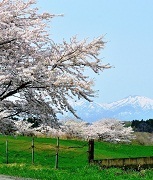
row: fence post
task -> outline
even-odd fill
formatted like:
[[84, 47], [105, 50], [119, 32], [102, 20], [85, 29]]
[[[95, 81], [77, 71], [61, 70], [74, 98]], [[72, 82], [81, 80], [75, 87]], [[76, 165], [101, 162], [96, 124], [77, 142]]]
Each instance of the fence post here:
[[32, 139], [32, 147], [31, 145], [32, 151], [32, 164], [34, 164], [34, 136]]
[[6, 164], [8, 164], [8, 140], [6, 140]]
[[94, 139], [90, 139], [88, 145], [89, 145], [88, 148], [88, 159], [89, 165], [92, 161], [93, 163], [94, 157]]
[[58, 159], [59, 155], [58, 157], [59, 147], [59, 137], [57, 137], [57, 142], [56, 151], [55, 164], [55, 169], [58, 169]]

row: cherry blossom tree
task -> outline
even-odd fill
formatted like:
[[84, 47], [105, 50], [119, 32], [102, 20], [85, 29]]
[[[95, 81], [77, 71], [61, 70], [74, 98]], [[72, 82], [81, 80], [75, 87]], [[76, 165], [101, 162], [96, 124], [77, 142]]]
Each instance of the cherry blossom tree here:
[[94, 122], [86, 128], [85, 126], [84, 131], [84, 135], [89, 138], [92, 138], [104, 141], [111, 142], [132, 142], [130, 141], [136, 137], [133, 135], [133, 131], [131, 127], [124, 127], [124, 123], [118, 120], [114, 119], [102, 119], [102, 120]]
[[34, 134], [34, 129], [32, 127], [33, 124], [28, 122], [24, 120], [17, 120], [19, 121], [15, 120], [17, 121], [13, 121], [15, 125], [16, 129], [15, 134], [19, 135], [23, 135], [24, 137], [24, 135], [29, 136], [33, 136]]
[[103, 119], [99, 121], [96, 121], [91, 124], [77, 119], [67, 119], [69, 120], [60, 121], [60, 127], [58, 128], [52, 127], [46, 124], [41, 124], [39, 127], [33, 128], [33, 123], [30, 123], [24, 120], [16, 121], [17, 120], [12, 121], [14, 125], [15, 126], [3, 126], [6, 127], [1, 129], [5, 130], [5, 134], [9, 134], [9, 132], [15, 132], [15, 134], [25, 135], [44, 136], [66, 138], [77, 138], [87, 140], [92, 138], [100, 141], [104, 141], [116, 143], [123, 142], [127, 143], [131, 142], [131, 140], [135, 138], [134, 133], [131, 127], [124, 127], [124, 123], [118, 120], [114, 119]]
[[65, 136], [67, 136], [69, 138], [84, 138], [84, 133], [85, 135], [84, 131], [86, 127], [87, 128], [89, 124], [84, 121], [76, 119], [70, 119], [62, 121], [60, 127], [63, 132], [65, 132]]
[[65, 138], [66, 137], [66, 133], [67, 132], [63, 131], [63, 129], [59, 127], [60, 128], [55, 127], [51, 127], [47, 125], [43, 124], [42, 124], [38, 127], [33, 129], [35, 130], [33, 131], [35, 136], [42, 136], [55, 137], [53, 138], [58, 137], [63, 138], [63, 137]]
[[0, 3], [0, 113], [3, 114], [0, 118], [3, 119], [18, 115], [25, 117], [26, 115], [35, 116], [40, 119], [41, 119], [46, 123], [50, 120], [51, 126], [55, 126], [57, 122], [57, 113], [63, 113], [63, 111], [71, 111], [77, 118], [77, 115], [68, 102], [68, 99], [81, 98], [85, 99], [89, 101], [94, 97], [93, 82], [85, 73], [85, 69], [90, 69], [97, 73], [111, 67], [109, 64], [102, 64], [99, 55], [102, 48], [103, 50], [105, 43], [102, 37], [97, 38], [90, 42], [86, 40], [78, 41], [76, 37], [72, 37], [69, 42], [64, 41], [59, 44], [56, 43], [49, 37], [48, 29], [49, 21], [56, 16], [48, 13], [39, 14], [37, 8], [33, 8], [33, 4], [37, 3], [33, 0], [23, 1], [25, 0], [1, 0]]
[[120, 121], [115, 119], [103, 119], [99, 121], [96, 121], [90, 124], [83, 121], [75, 120], [74, 119], [72, 120], [63, 121], [61, 127], [66, 134], [70, 137], [72, 138], [77, 137], [75, 138], [91, 139], [96, 139], [101, 141], [114, 142], [131, 142], [131, 140], [135, 138], [134, 133], [131, 127], [125, 127], [123, 122]]
[[13, 134], [18, 130], [15, 124], [12, 120], [8, 119], [5, 119], [5, 122], [1, 117], [0, 120], [0, 134], [7, 135]]

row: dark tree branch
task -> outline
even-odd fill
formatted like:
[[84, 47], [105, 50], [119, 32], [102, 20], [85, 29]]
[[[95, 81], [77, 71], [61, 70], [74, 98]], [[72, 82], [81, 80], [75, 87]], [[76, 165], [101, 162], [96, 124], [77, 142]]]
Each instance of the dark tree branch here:
[[13, 95], [17, 93], [22, 89], [26, 88], [28, 84], [32, 83], [31, 82], [27, 82], [22, 84], [20, 86], [14, 90], [9, 92], [5, 95], [1, 97], [0, 98], [1, 101], [7, 98], [8, 97]]
[[8, 118], [13, 117], [21, 113], [23, 111], [18, 111], [20, 112], [17, 112], [8, 116], [7, 116], [3, 118]]
[[11, 85], [12, 81], [10, 81], [6, 88], [0, 95], [0, 97], [4, 95], [6, 93], [8, 89]]
[[10, 43], [13, 41], [17, 40], [15, 39], [11, 39], [13, 40], [9, 40], [2, 42], [0, 42], [0, 46]]

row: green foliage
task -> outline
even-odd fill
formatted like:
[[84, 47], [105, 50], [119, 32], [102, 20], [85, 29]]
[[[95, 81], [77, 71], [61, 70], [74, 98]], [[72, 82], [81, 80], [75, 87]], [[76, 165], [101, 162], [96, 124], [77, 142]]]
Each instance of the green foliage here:
[[131, 123], [133, 122], [130, 121], [123, 121], [124, 125], [124, 127], [131, 127]]
[[37, 127], [43, 122], [41, 120], [35, 117], [31, 117], [33, 118], [23, 119], [26, 121], [33, 124], [32, 127], [33, 128]]
[[150, 119], [145, 121], [142, 119], [141, 121], [137, 120], [133, 120], [131, 124], [131, 128], [132, 127], [134, 131], [139, 132], [147, 132], [152, 133], [153, 131], [153, 119]]
[[[57, 139], [45, 138], [35, 138], [35, 162], [32, 166], [31, 159], [31, 145], [32, 137], [20, 137], [0, 136], [0, 174], [6, 174], [16, 176], [33, 178], [37, 179], [52, 180], [79, 180], [77, 179], [84, 180], [102, 179], [109, 180], [120, 180], [124, 179], [139, 180], [143, 179], [150, 180], [153, 176], [153, 170], [143, 170], [139, 172], [133, 171], [134, 170], [125, 171], [115, 168], [106, 169], [102, 169], [98, 166], [88, 165], [87, 153], [88, 147], [88, 142], [84, 141], [72, 140], [66, 140], [60, 139], [59, 160], [59, 169], [55, 170], [54, 166], [55, 166], [56, 140]], [[95, 142], [95, 159], [108, 158], [131, 157], [136, 157], [151, 156], [153, 151], [153, 147], [151, 146], [132, 145], [120, 144], [115, 144], [100, 142]], [[5, 164], [5, 142], [6, 138], [8, 140], [9, 158], [9, 164]]]

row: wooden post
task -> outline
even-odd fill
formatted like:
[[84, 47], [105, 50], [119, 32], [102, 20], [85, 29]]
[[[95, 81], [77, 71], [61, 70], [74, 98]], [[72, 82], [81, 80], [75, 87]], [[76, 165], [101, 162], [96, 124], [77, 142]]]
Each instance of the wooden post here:
[[58, 157], [59, 147], [59, 137], [57, 137], [57, 143], [56, 150], [55, 163], [55, 169], [58, 169], [58, 161], [59, 155]]
[[8, 164], [8, 140], [6, 140], [6, 164]]
[[32, 164], [34, 164], [34, 136], [32, 139], [32, 147], [31, 145], [32, 151]]
[[92, 140], [89, 140], [89, 144], [87, 145], [89, 145], [88, 154], [88, 159], [89, 165], [92, 161], [93, 163], [94, 157], [94, 139], [90, 139]]

